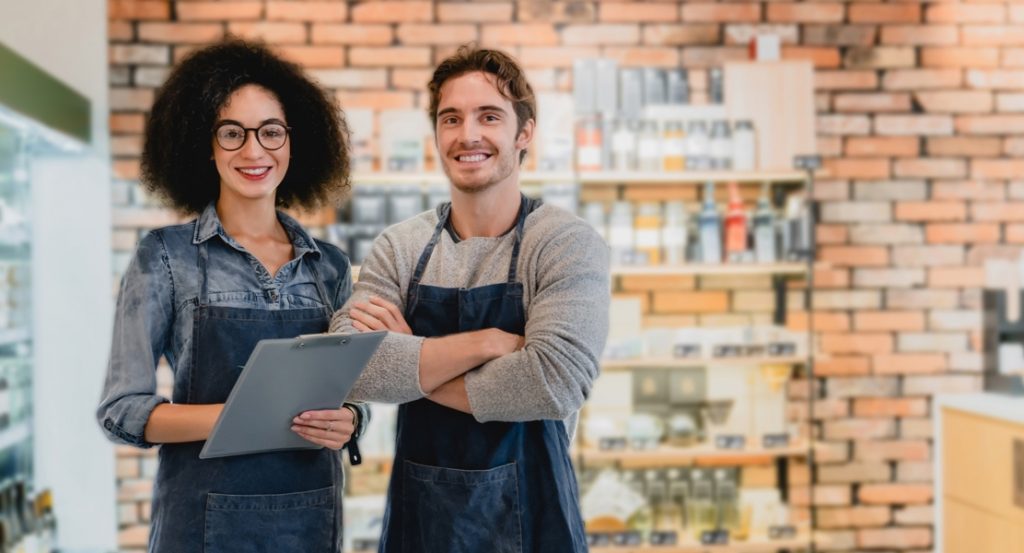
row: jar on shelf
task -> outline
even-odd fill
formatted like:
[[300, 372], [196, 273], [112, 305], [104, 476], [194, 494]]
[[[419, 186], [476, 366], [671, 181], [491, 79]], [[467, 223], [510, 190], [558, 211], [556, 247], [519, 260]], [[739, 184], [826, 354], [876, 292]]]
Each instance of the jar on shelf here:
[[661, 238], [662, 222], [661, 204], [654, 202], [645, 202], [638, 205], [635, 221], [635, 249], [638, 263], [656, 265], [662, 262], [661, 254], [662, 248]]
[[661, 140], [656, 122], [649, 120], [645, 120], [640, 123], [640, 129], [638, 135], [637, 157], [638, 161], [638, 170], [648, 172], [657, 172], [661, 170], [662, 166]]
[[634, 120], [616, 119], [612, 137], [612, 169], [616, 171], [633, 171], [637, 169], [638, 129], [637, 124]]
[[602, 170], [603, 138], [603, 132], [601, 120], [599, 115], [595, 114], [581, 119], [577, 125], [576, 139], [577, 151], [577, 170], [582, 172]]
[[732, 160], [733, 148], [731, 132], [727, 120], [717, 120], [712, 123], [709, 148], [710, 168], [718, 170], [729, 170], [732, 166]]
[[685, 154], [686, 158], [686, 168], [689, 170], [706, 170], [710, 168], [710, 139], [705, 121], [691, 121], [688, 126], [685, 140], [686, 146]]
[[666, 171], [682, 171], [686, 168], [685, 145], [685, 132], [681, 121], [670, 121], [665, 124], [665, 128], [662, 134], [662, 168]]
[[753, 122], [749, 120], [740, 120], [736, 122], [732, 135], [732, 146], [733, 150], [732, 159], [732, 168], [737, 171], [750, 171], [755, 170], [757, 165], [756, 138]]

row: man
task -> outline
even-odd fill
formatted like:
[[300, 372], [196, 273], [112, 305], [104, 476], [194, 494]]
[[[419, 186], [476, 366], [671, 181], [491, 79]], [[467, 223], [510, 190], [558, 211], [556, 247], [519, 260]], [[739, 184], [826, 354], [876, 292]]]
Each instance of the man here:
[[437, 67], [429, 84], [431, 116], [441, 163], [451, 183], [452, 202], [389, 228], [376, 240], [349, 301], [333, 318], [331, 331], [391, 330], [354, 390], [353, 397], [404, 402], [399, 408], [396, 449], [380, 551], [385, 552], [583, 552], [587, 549], [569, 448], [580, 410], [596, 377], [607, 332], [610, 289], [607, 246], [585, 222], [571, 214], [521, 195], [518, 181], [521, 164], [535, 130], [535, 98], [521, 68], [503, 52], [464, 47]]

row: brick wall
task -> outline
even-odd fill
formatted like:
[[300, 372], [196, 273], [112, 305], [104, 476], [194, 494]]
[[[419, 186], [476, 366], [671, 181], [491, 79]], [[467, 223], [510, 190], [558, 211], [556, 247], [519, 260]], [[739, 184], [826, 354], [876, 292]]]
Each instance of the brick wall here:
[[[425, 106], [424, 84], [433, 65], [459, 43], [474, 40], [513, 52], [527, 67], [538, 90], [570, 90], [572, 60], [602, 54], [628, 65], [706, 67], [745, 56], [745, 39], [761, 28], [782, 35], [784, 57], [814, 61], [819, 143], [831, 176], [816, 187], [822, 205], [819, 258], [831, 267], [818, 271], [815, 316], [822, 350], [831, 357], [818, 364], [824, 397], [816, 412], [825, 449], [813, 499], [835, 550], [927, 551], [933, 545], [930, 399], [935, 393], [970, 391], [980, 388], [980, 291], [984, 258], [1013, 255], [1024, 241], [1024, 186], [1014, 178], [1024, 172], [1024, 108], [1024, 5], [999, 0], [931, 1], [651, 1], [328, 1], [246, 0], [218, 1], [110, 0], [111, 123], [114, 172], [114, 249], [122, 258], [130, 254], [140, 229], [171, 223], [177, 218], [159, 209], [128, 207], [133, 197], [144, 114], [170, 63], [199, 45], [228, 33], [266, 38], [313, 72], [348, 107], [392, 108]], [[630, 291], [649, 299], [659, 320], [692, 321], [750, 301], [683, 280], [655, 292], [641, 284]], [[122, 450], [118, 461], [124, 546], [144, 541], [152, 457]]]

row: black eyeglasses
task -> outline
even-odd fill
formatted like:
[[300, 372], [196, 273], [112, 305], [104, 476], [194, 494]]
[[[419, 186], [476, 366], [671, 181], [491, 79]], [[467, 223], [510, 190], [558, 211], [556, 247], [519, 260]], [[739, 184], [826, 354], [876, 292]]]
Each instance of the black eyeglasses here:
[[257, 128], [246, 128], [233, 123], [224, 123], [214, 128], [214, 136], [219, 146], [226, 151], [234, 151], [243, 147], [250, 131], [254, 132], [258, 143], [266, 150], [270, 151], [277, 150], [284, 146], [291, 128], [277, 123], [266, 123]]

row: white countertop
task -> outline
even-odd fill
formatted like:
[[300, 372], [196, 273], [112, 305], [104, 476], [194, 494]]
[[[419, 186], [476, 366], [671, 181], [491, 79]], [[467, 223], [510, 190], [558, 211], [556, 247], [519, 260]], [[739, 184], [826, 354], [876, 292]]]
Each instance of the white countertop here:
[[1012, 396], [995, 393], [970, 393], [968, 394], [961, 394], [939, 395], [934, 397], [936, 414], [943, 409], [954, 409], [965, 412], [1020, 424], [1024, 424], [1024, 396]]

